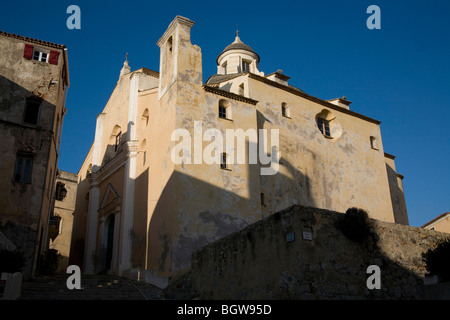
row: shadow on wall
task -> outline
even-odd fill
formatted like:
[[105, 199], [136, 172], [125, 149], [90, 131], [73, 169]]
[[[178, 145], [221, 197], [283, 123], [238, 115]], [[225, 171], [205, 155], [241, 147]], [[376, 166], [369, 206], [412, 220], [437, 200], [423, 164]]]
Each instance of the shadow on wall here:
[[[92, 173], [93, 167], [91, 163], [86, 172], [79, 172], [79, 175], [85, 176], [84, 180], [78, 181], [74, 214], [71, 244], [69, 260], [69, 265], [78, 265], [83, 271], [86, 242], [85, 243], [86, 236], [87, 220], [89, 207], [90, 189], [92, 181]], [[114, 170], [115, 172], [111, 176], [117, 178], [116, 180], [123, 182], [125, 178], [123, 175], [119, 177], [121, 170], [124, 166], [124, 162], [118, 165], [114, 162], [115, 158], [123, 155], [124, 149], [124, 143], [126, 142], [127, 132], [122, 132], [120, 126], [115, 126], [109, 138], [109, 143], [106, 147], [99, 170], [110, 170], [111, 168], [105, 169], [108, 165], [117, 166]], [[94, 257], [97, 272], [103, 272], [107, 271], [104, 266], [110, 265], [111, 261], [105, 261], [107, 256], [105, 253], [108, 248], [104, 247], [97, 248], [95, 259]], [[123, 206], [122, 201], [123, 194], [117, 194], [117, 199], [103, 199], [108, 189], [106, 186], [111, 182], [107, 179], [99, 184], [104, 187], [104, 193], [100, 195], [100, 201], [107, 200], [105, 207], [110, 206], [113, 201], [121, 207]], [[114, 183], [111, 183], [113, 190], [123, 190]], [[101, 246], [101, 239], [97, 238], [97, 246]], [[100, 229], [97, 225], [98, 237], [100, 233]], [[100, 202], [99, 212], [103, 209]], [[120, 220], [114, 222], [120, 225]], [[141, 182], [140, 187], [144, 186]], [[139, 221], [145, 224], [145, 221]]]
[[[315, 204], [311, 197], [309, 178], [294, 168], [288, 161], [284, 160], [282, 166], [289, 176], [279, 173], [277, 175], [264, 177], [265, 184], [274, 186], [273, 193], [262, 196], [260, 168], [260, 164], [235, 167], [220, 170], [220, 165], [212, 164], [217, 167], [213, 177], [206, 177], [212, 182], [203, 181], [185, 173], [197, 169], [186, 165], [184, 173], [176, 171], [171, 174], [157, 198], [152, 199], [152, 194], [159, 194], [151, 188], [159, 188], [161, 177], [156, 168], [150, 168], [139, 174], [135, 180], [135, 198], [133, 222], [131, 259], [133, 268], [142, 270], [146, 269], [152, 274], [163, 277], [169, 277], [189, 269], [193, 252], [214, 241], [244, 228], [253, 223], [262, 219], [269, 208], [286, 208], [285, 202], [272, 199], [277, 193], [283, 201], [283, 186], [294, 185], [303, 192], [297, 192], [298, 197], [291, 199], [291, 203], [314, 206]], [[78, 186], [70, 260], [70, 264], [83, 265], [86, 223], [89, 199], [89, 178], [80, 182]], [[111, 161], [115, 145], [109, 144], [103, 162]], [[103, 265], [98, 255], [96, 266]], [[144, 161], [138, 152], [137, 161]], [[217, 185], [213, 185], [217, 180], [221, 182]], [[152, 158], [150, 153], [146, 159]], [[100, 194], [100, 200], [105, 195]]]
[[[161, 168], [153, 167], [138, 175], [135, 180], [135, 197], [133, 221], [131, 262], [133, 268], [141, 270], [145, 269], [153, 275], [169, 278], [180, 274], [190, 269], [192, 254], [206, 245], [246, 227], [276, 212], [292, 205], [316, 207], [316, 202], [312, 195], [311, 182], [308, 176], [296, 168], [287, 158], [283, 158], [278, 174], [271, 176], [260, 176], [260, 164], [221, 169], [219, 164], [215, 164], [217, 171], [211, 170], [211, 175], [202, 180], [197, 178], [202, 174], [192, 165], [182, 165], [179, 171], [174, 171], [163, 185], [162, 169], [165, 164], [160, 164]], [[78, 225], [78, 231], [74, 231], [73, 247], [71, 253], [71, 264], [83, 265], [84, 233], [86, 229], [87, 203], [87, 201], [77, 201], [76, 216], [73, 223]], [[111, 139], [102, 162], [107, 166], [122, 149], [115, 150], [115, 139]], [[256, 115], [258, 128], [269, 129], [272, 123], [258, 111]], [[86, 195], [89, 189], [89, 178], [79, 184], [78, 196]], [[96, 266], [105, 265], [97, 251]], [[147, 159], [152, 159], [152, 152], [159, 152], [147, 147], [148, 151]], [[137, 161], [143, 161], [138, 153]], [[105, 195], [100, 194], [100, 200]], [[113, 185], [116, 190], [121, 189]], [[163, 188], [155, 191], [154, 188]]]
[[[264, 218], [263, 208], [271, 205], [269, 196], [264, 197], [260, 188], [260, 165], [249, 165], [247, 176], [239, 177], [239, 170], [224, 170], [218, 168], [217, 178], [225, 184], [223, 188], [214, 185], [181, 172], [175, 172], [171, 175], [155, 205], [148, 228], [148, 268], [152, 274], [169, 277], [182, 273], [190, 268], [193, 252], [216, 240], [238, 231]], [[308, 177], [297, 171], [286, 161], [283, 165], [291, 171], [298, 180], [298, 184], [305, 190], [309, 187]], [[281, 186], [292, 183], [292, 179], [279, 173], [271, 178], [266, 178]], [[291, 199], [295, 203], [304, 204], [304, 194], [299, 195], [297, 199]], [[242, 196], [242, 184], [248, 189], [248, 196]], [[315, 205], [310, 200], [307, 205]], [[239, 181], [244, 183], [239, 185]]]
[[[299, 205], [313, 207], [317, 205], [312, 195], [311, 182], [308, 176], [299, 170], [287, 159], [283, 158], [278, 174], [271, 176], [260, 176], [260, 164], [250, 165], [244, 170], [233, 166], [229, 169], [220, 169], [220, 164], [214, 164], [218, 169], [204, 180], [198, 179], [199, 174], [189, 165], [181, 166], [181, 171], [174, 171], [162, 186], [163, 163], [149, 169], [138, 175], [135, 180], [135, 199], [133, 220], [131, 260], [133, 268], [146, 270], [155, 275], [168, 278], [182, 273], [190, 268], [193, 253], [206, 245], [230, 234], [237, 232], [270, 215], [292, 205]], [[71, 264], [83, 265], [83, 257], [88, 199], [81, 199], [88, 197], [89, 179], [84, 179], [78, 185], [76, 212], [74, 219], [74, 235], [71, 253]], [[106, 166], [121, 149], [117, 150], [111, 139], [102, 162]], [[270, 121], [257, 111], [257, 126], [261, 129], [271, 127]], [[147, 158], [152, 159], [152, 152], [161, 152], [150, 147]], [[154, 188], [163, 188], [155, 192]], [[97, 261], [97, 265], [102, 265], [101, 261]], [[100, 194], [100, 200], [105, 195]]]
[[[49, 175], [55, 173], [56, 162], [49, 165], [49, 161], [55, 161], [56, 152], [51, 146], [52, 140], [57, 141], [57, 137], [53, 137], [53, 132], [55, 121], [55, 105], [44, 99], [56, 89], [53, 84], [47, 87], [37, 83], [36, 88], [33, 92], [0, 75], [0, 194], [0, 231], [25, 255], [24, 279], [30, 278], [33, 271], [38, 272], [41, 255], [48, 248], [48, 244], [44, 243], [47, 238], [47, 220], [52, 200], [52, 192], [53, 185]], [[16, 161], [20, 161], [21, 165], [16, 165]]]
[[399, 189], [398, 181], [398, 177], [396, 172], [390, 165], [386, 163], [386, 169], [388, 177], [389, 185], [391, 192], [391, 198], [392, 204], [394, 211], [395, 222], [402, 224], [409, 225], [409, 221], [408, 219], [405, 199], [404, 192], [400, 187]]
[[[193, 255], [192, 269], [187, 286], [201, 299], [419, 299], [424, 297], [424, 285], [423, 281], [426, 271], [422, 253], [442, 239], [450, 235], [413, 227], [374, 220], [369, 220], [369, 232], [359, 243], [351, 240], [343, 234], [341, 221], [345, 215], [333, 211], [299, 206], [294, 206], [277, 213], [240, 231], [207, 246]], [[367, 282], [373, 271], [366, 273], [370, 265], [378, 266], [380, 270], [380, 289], [369, 289]], [[167, 298], [177, 293], [179, 283], [168, 288], [166, 294]]]

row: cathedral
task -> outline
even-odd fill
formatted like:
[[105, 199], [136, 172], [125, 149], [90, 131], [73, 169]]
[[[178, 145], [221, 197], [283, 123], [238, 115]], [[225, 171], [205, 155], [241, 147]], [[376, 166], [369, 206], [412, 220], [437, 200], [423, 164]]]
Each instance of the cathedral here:
[[[402, 176], [396, 172], [394, 156], [384, 152], [379, 121], [353, 111], [346, 97], [324, 101], [288, 84], [290, 77], [280, 70], [267, 74], [259, 70], [260, 55], [237, 36], [217, 57], [217, 73], [203, 82], [201, 48], [191, 43], [190, 32], [195, 22], [177, 15], [157, 43], [160, 49], [160, 71], [142, 68], [132, 71], [125, 60], [117, 83], [104, 109], [97, 117], [95, 134], [92, 145], [78, 173], [78, 186], [69, 264], [79, 265], [85, 274], [109, 273], [131, 277], [165, 287], [170, 279], [189, 269], [193, 252], [218, 239], [240, 230], [276, 212], [295, 204], [344, 212], [351, 207], [358, 207], [366, 210], [371, 218], [394, 223], [409, 224], [402, 184]], [[222, 148], [220, 135], [237, 147]], [[215, 161], [208, 161], [203, 155], [213, 152]], [[243, 134], [228, 135], [229, 131]], [[259, 156], [255, 162], [254, 149]], [[206, 132], [216, 133], [209, 137]]]

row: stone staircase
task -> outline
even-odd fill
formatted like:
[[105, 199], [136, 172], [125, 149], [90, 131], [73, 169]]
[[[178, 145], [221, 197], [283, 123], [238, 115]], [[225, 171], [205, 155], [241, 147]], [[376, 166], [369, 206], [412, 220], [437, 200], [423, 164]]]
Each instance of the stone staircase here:
[[87, 276], [81, 276], [81, 289], [77, 289], [69, 290], [66, 285], [69, 275], [57, 275], [53, 276], [43, 276], [22, 283], [22, 287], [20, 300], [162, 300], [162, 289], [147, 283], [137, 281], [122, 277], [105, 275]]

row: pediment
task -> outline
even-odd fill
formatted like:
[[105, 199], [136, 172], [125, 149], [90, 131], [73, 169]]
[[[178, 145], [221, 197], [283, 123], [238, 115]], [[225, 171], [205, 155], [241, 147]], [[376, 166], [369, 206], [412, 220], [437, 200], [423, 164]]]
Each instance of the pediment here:
[[108, 185], [102, 198], [100, 206], [100, 209], [104, 208], [113, 203], [116, 203], [121, 200], [121, 198], [119, 194], [116, 190], [112, 185], [113, 184], [108, 184]]

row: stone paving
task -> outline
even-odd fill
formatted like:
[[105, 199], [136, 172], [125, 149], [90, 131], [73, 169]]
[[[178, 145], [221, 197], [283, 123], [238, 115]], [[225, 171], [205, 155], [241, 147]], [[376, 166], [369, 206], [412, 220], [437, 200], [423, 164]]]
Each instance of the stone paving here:
[[28, 281], [22, 283], [22, 287], [20, 300], [163, 300], [163, 290], [150, 284], [121, 277], [104, 275], [98, 276], [81, 276], [81, 289], [75, 289], [71, 290], [67, 288], [66, 282], [69, 275], [59, 275], [55, 276], [44, 276]]

